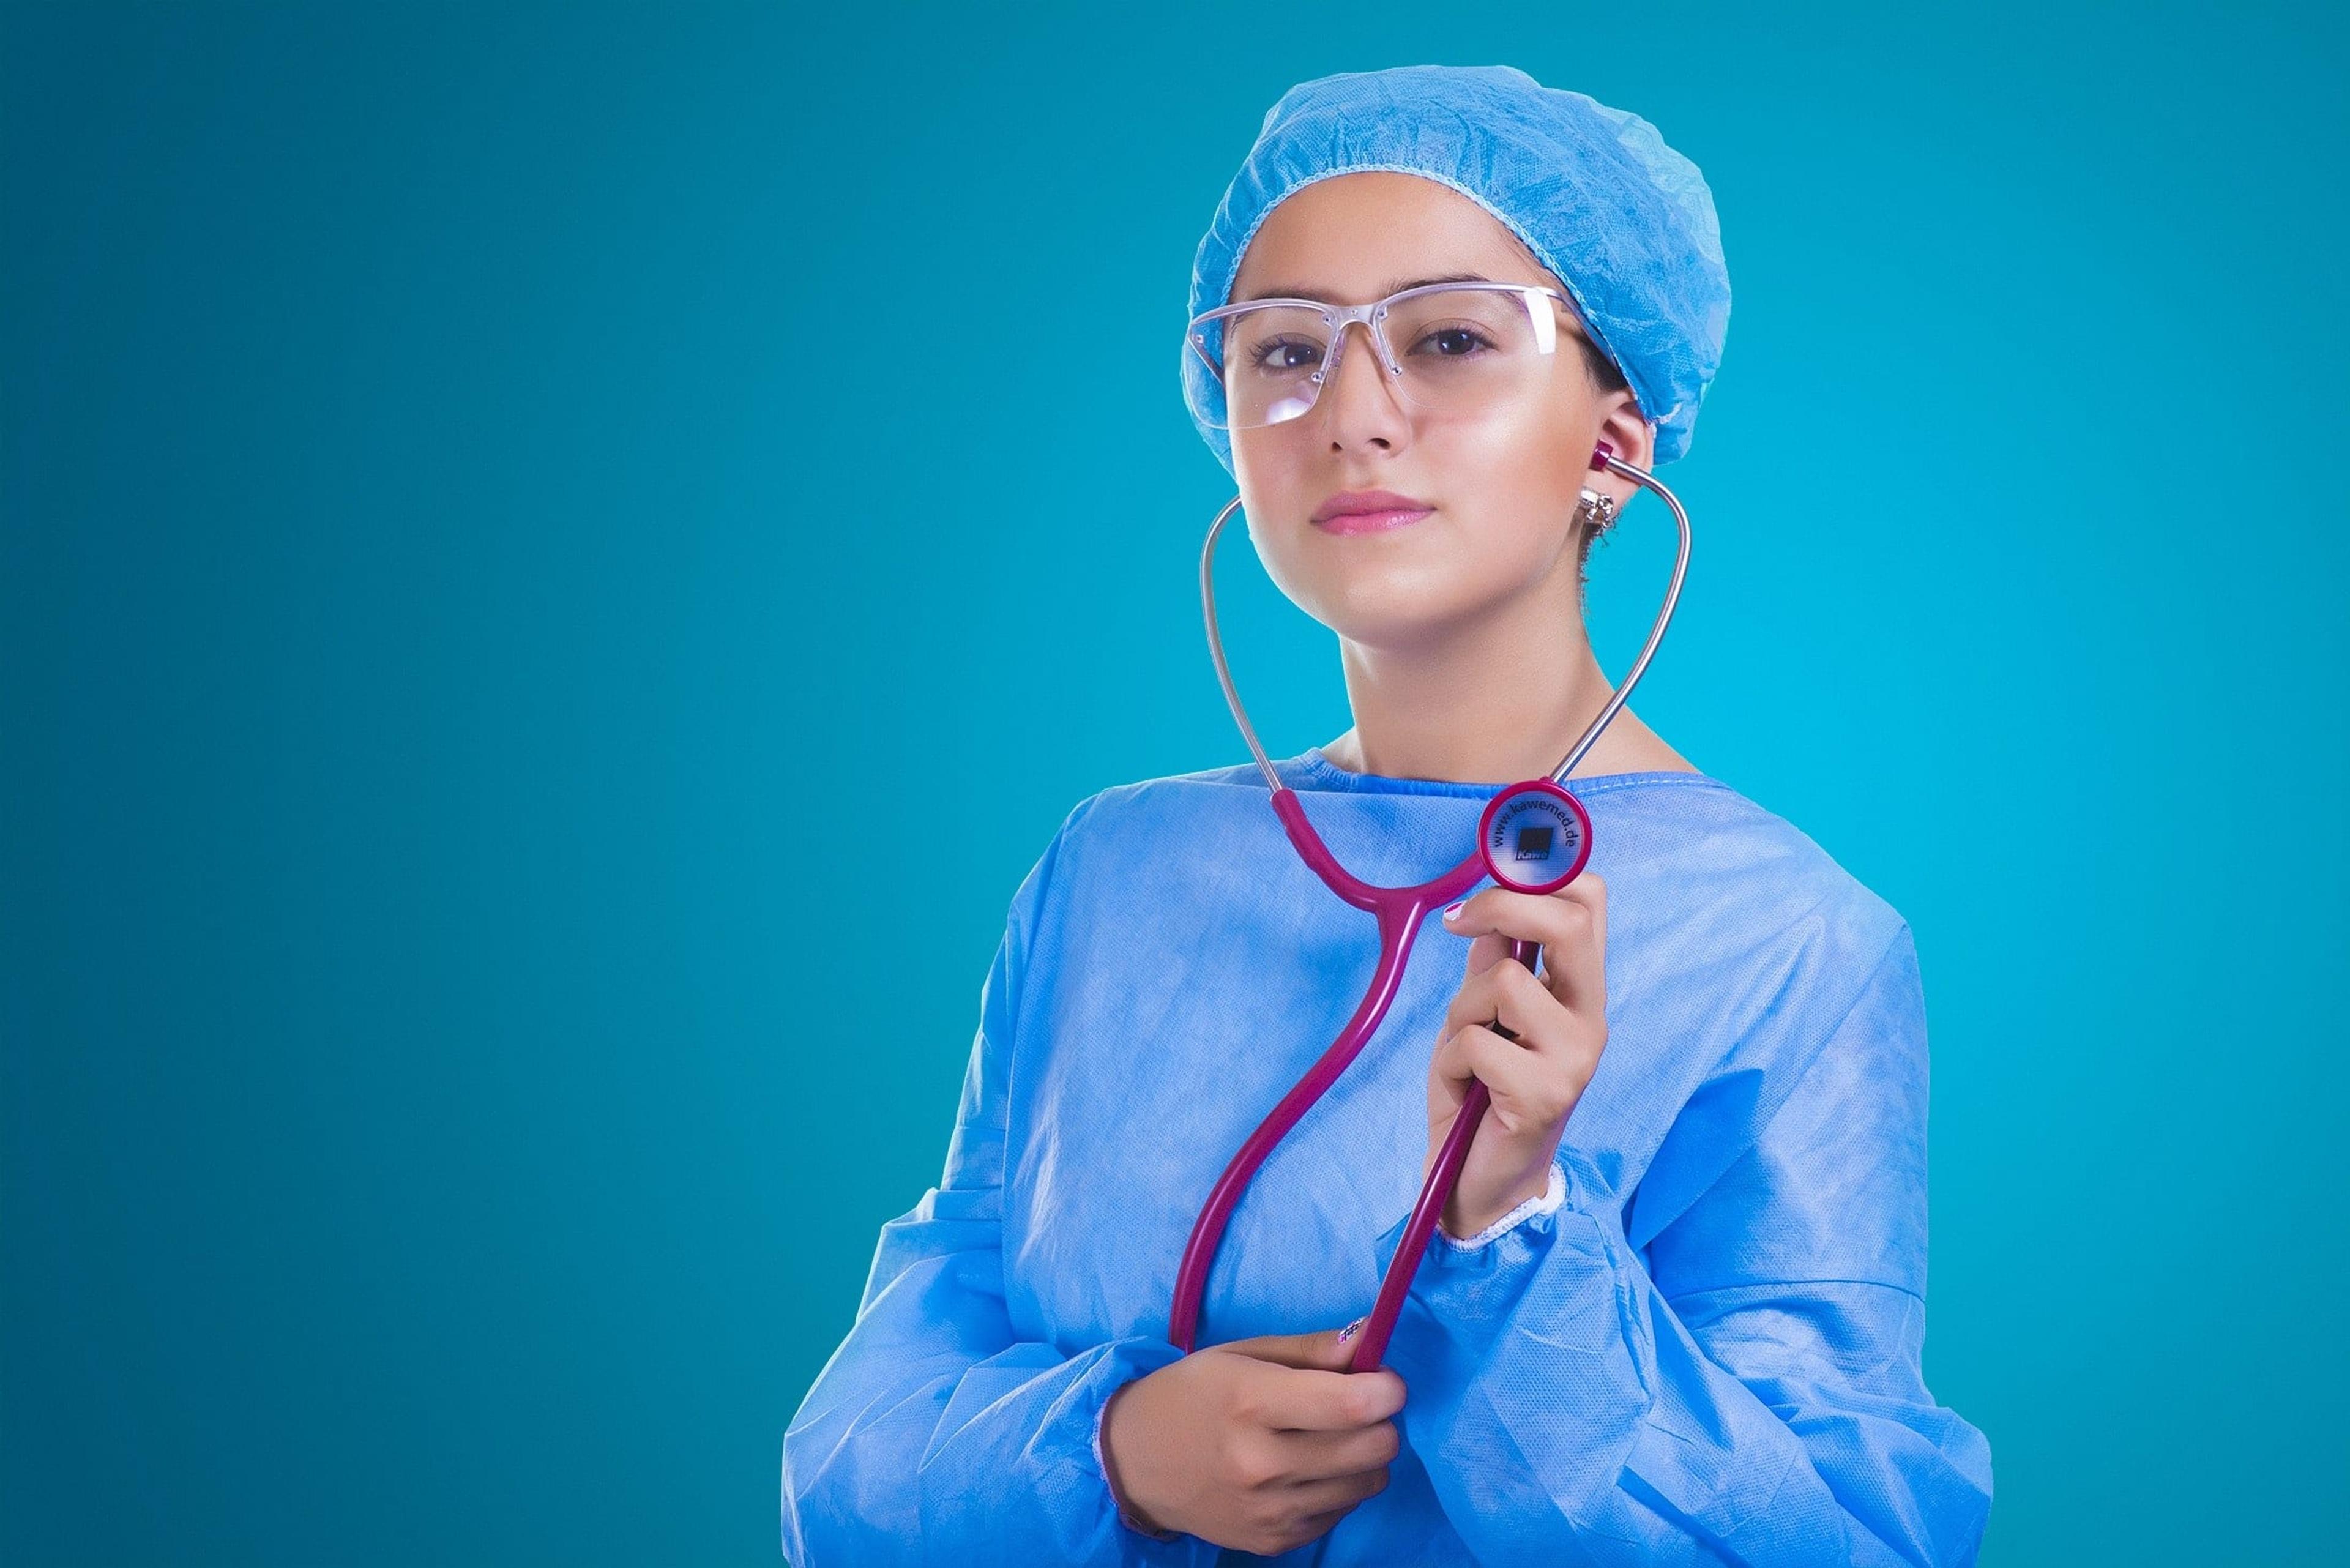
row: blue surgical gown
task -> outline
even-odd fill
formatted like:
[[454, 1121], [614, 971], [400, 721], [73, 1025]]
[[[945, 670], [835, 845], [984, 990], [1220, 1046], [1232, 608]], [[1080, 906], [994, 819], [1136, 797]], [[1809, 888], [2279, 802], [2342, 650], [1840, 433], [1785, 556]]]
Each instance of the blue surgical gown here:
[[[1607, 1048], [1566, 1127], [1546, 1199], [1474, 1247], [1431, 1235], [1386, 1361], [1408, 1385], [1388, 1485], [1281, 1563], [1953, 1564], [1974, 1562], [1991, 1499], [1989, 1446], [1980, 1431], [1932, 1397], [1921, 1376], [1927, 1252], [1928, 1047], [1919, 969], [1908, 922], [1794, 827], [1707, 774], [1650, 771], [1569, 780], [1595, 824], [1590, 865], [1608, 888]], [[1100, 1464], [1098, 1420], [1111, 1393], [1181, 1355], [1166, 1338], [1174, 1278], [1193, 1221], [1229, 1157], [1345, 1024], [1377, 960], [1372, 918], [1339, 900], [1294, 853], [1253, 763], [1105, 789], [1075, 807], [1018, 888], [990, 971], [940, 1181], [882, 1230], [855, 1320], [788, 1425], [782, 1453], [782, 1549], [795, 1568], [1054, 1563], [1218, 1564], [1267, 1561], [1186, 1534], [1154, 1540], [1120, 1517]], [[1468, 947], [1430, 915], [1389, 1015], [1346, 1075], [1270, 1157], [1237, 1207], [1206, 1292], [1198, 1343], [1335, 1328], [1368, 1311], [1414, 1202], [1424, 1165], [1428, 1063]], [[1342, 771], [1316, 748], [1275, 764], [1342, 865], [1384, 886], [1426, 881], [1469, 854], [1490, 784], [1400, 779]]]

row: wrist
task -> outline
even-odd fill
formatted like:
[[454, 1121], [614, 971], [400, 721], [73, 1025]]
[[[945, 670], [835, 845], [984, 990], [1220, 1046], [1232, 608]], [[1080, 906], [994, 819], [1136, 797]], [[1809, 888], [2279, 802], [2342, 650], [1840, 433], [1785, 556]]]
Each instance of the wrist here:
[[1116, 1462], [1110, 1433], [1112, 1416], [1120, 1399], [1133, 1386], [1130, 1382], [1113, 1391], [1105, 1404], [1097, 1428], [1097, 1456], [1120, 1522], [1139, 1533], [1159, 1541], [1174, 1541], [1178, 1533], [1162, 1526], [1128, 1495]]
[[1521, 1185], [1519, 1197], [1503, 1208], [1465, 1216], [1454, 1214], [1451, 1205], [1438, 1225], [1439, 1240], [1455, 1250], [1474, 1250], [1523, 1221], [1529, 1216], [1555, 1210], [1564, 1200], [1565, 1191], [1555, 1158], [1536, 1178]]
[[1521, 1179], [1501, 1200], [1490, 1202], [1471, 1210], [1463, 1207], [1458, 1190], [1449, 1199], [1443, 1214], [1440, 1218], [1440, 1228], [1455, 1240], [1469, 1238], [1486, 1231], [1506, 1216], [1548, 1197], [1554, 1178], [1548, 1162], [1540, 1169]]

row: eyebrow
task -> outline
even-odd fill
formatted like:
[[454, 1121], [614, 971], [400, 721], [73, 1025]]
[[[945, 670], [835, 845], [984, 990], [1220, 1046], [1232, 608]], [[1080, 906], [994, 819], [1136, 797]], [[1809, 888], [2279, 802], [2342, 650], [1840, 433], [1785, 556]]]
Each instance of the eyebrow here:
[[[1457, 273], [1407, 281], [1393, 281], [1381, 290], [1381, 297], [1403, 292], [1408, 289], [1438, 284], [1500, 281], [1476, 274]], [[1315, 289], [1301, 286], [1283, 286], [1256, 293], [1232, 302], [1243, 303], [1273, 298], [1308, 298], [1326, 301], [1326, 296]]]

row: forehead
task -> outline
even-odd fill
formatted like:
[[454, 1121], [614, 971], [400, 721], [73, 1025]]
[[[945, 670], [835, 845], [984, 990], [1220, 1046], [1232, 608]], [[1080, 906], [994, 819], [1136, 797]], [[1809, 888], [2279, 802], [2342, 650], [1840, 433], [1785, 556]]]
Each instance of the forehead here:
[[1291, 193], [1268, 213], [1245, 251], [1231, 293], [1232, 302], [1292, 294], [1342, 304], [1367, 303], [1425, 279], [1465, 275], [1558, 287], [1558, 280], [1539, 264], [1516, 235], [1476, 201], [1437, 181], [1402, 172], [1366, 170], [1320, 180]]

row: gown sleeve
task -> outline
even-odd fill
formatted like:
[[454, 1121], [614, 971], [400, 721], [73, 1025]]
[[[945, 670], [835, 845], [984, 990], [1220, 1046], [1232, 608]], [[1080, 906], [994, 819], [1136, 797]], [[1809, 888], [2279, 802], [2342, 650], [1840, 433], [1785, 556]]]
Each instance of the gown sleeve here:
[[[1626, 1241], [1622, 1199], [1574, 1146], [1572, 1121], [1552, 1175], [1565, 1195], [1472, 1249], [1432, 1235], [1387, 1357], [1409, 1389], [1399, 1423], [1451, 1524], [1481, 1563], [1964, 1565], [1975, 1562], [1992, 1495], [1989, 1445], [1978, 1430], [1932, 1399], [1922, 1379], [1928, 1064], [1922, 995], [1913, 937], [1904, 923], [1828, 1038], [1746, 1151], [1640, 1254]], [[1400, 1241], [1401, 1220], [1378, 1242], [1382, 1259]]]
[[1181, 1357], [1170, 1341], [1136, 1334], [1065, 1354], [1052, 1344], [1015, 1337], [1007, 1314], [1001, 1246], [1007, 1068], [1025, 955], [1054, 856], [1081, 805], [1022, 884], [982, 992], [981, 1012], [941, 1179], [911, 1210], [883, 1225], [856, 1319], [791, 1420], [782, 1445], [780, 1543], [791, 1568], [861, 1568], [879, 1564], [1206, 1563], [1216, 1549], [1192, 1535], [1146, 1536], [1119, 1515], [1097, 1448], [1102, 1407], [1122, 1385]]

